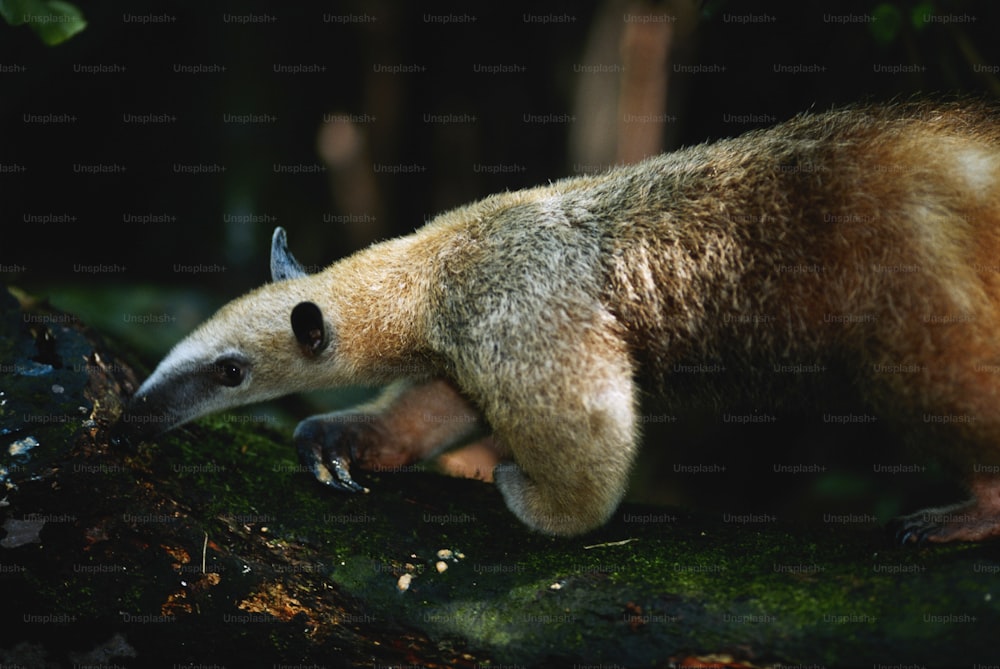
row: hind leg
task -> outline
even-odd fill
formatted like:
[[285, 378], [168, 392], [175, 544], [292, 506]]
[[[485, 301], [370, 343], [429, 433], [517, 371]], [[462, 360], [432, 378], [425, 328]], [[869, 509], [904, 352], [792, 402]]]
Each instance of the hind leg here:
[[978, 474], [973, 477], [969, 486], [973, 496], [969, 501], [953, 505], [928, 509], [895, 519], [890, 527], [899, 545], [914, 542], [921, 544], [926, 542], [941, 543], [956, 541], [978, 541], [1000, 536], [1000, 474]]
[[920, 406], [920, 413], [912, 412], [909, 419], [910, 436], [935, 451], [935, 455], [964, 481], [971, 495], [967, 501], [942, 507], [930, 508], [895, 519], [888, 527], [899, 544], [932, 542], [977, 541], [1000, 536], [1000, 413], [997, 408], [1000, 397], [1000, 351], [992, 351], [993, 343], [978, 333], [975, 327], [955, 327], [929, 331], [930, 336], [943, 335], [936, 342], [936, 356], [926, 359], [925, 372], [895, 391]]

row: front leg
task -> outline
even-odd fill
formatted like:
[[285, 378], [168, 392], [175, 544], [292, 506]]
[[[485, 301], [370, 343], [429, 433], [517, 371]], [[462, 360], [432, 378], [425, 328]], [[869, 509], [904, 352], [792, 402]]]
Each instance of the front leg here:
[[525, 374], [512, 378], [509, 390], [500, 396], [505, 400], [487, 412], [499, 450], [511, 457], [494, 469], [494, 479], [510, 510], [529, 527], [550, 534], [568, 536], [586, 532], [604, 524], [616, 509], [625, 493], [637, 446], [636, 391], [627, 354], [609, 350], [613, 344], [602, 342], [602, 346], [583, 347], [572, 366], [535, 370], [535, 375]]
[[421, 382], [403, 381], [390, 386], [373, 402], [350, 409], [311, 417], [301, 422], [295, 430], [294, 437], [300, 460], [320, 482], [345, 492], [368, 492], [366, 488], [354, 481], [349, 470], [351, 463], [372, 471], [392, 470], [432, 456], [446, 449], [467, 443], [487, 434], [488, 429], [477, 409], [448, 381], [441, 378]]

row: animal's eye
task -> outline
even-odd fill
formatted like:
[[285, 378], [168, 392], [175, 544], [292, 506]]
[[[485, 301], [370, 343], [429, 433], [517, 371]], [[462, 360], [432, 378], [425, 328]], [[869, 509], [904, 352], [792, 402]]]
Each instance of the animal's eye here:
[[214, 369], [214, 373], [217, 380], [221, 385], [232, 387], [240, 385], [243, 381], [245, 377], [244, 367], [238, 362], [227, 358], [216, 362]]

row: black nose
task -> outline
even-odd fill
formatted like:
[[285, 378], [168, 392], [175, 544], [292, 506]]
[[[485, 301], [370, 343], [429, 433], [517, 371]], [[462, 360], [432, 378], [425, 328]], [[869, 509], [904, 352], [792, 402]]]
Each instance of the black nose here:
[[134, 421], [136, 417], [126, 411], [126, 412], [112, 428], [109, 440], [110, 445], [115, 448], [123, 448], [134, 452], [145, 436], [142, 427], [143, 423]]
[[120, 448], [135, 451], [138, 441], [135, 436], [134, 432], [128, 424], [119, 421], [112, 428], [109, 438], [109, 442], [112, 447], [118, 449]]

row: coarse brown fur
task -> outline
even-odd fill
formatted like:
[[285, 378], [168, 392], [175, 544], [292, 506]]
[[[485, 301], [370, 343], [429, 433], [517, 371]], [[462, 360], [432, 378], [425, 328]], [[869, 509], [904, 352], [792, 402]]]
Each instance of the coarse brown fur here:
[[[736, 396], [772, 403], [790, 375], [775, 371], [798, 365], [824, 365], [841, 373], [879, 416], [956, 468], [977, 495], [967, 506], [902, 520], [901, 540], [981, 539], [1000, 530], [1000, 429], [1000, 266], [1000, 116], [987, 104], [964, 102], [855, 107], [795, 118], [772, 128], [655, 157], [640, 164], [492, 197], [441, 215], [416, 233], [366, 249], [316, 274], [271, 283], [228, 305], [172, 352], [137, 394], [132, 414], [163, 417], [163, 428], [211, 410], [304, 389], [352, 383], [392, 383], [384, 398], [364, 408], [307, 419], [295, 433], [301, 454], [322, 482], [357, 490], [346, 469], [351, 460], [367, 468], [408, 463], [489, 433], [502, 461], [493, 475], [510, 509], [530, 527], [556, 534], [580, 533], [604, 523], [622, 498], [639, 439], [637, 382], [674, 400], [692, 396], [723, 403]], [[245, 381], [181, 410], [170, 390], [191, 367], [211, 365], [226, 351], [240, 351]], [[299, 302], [315, 302], [323, 316], [312, 339], [289, 327], [289, 313]]]

